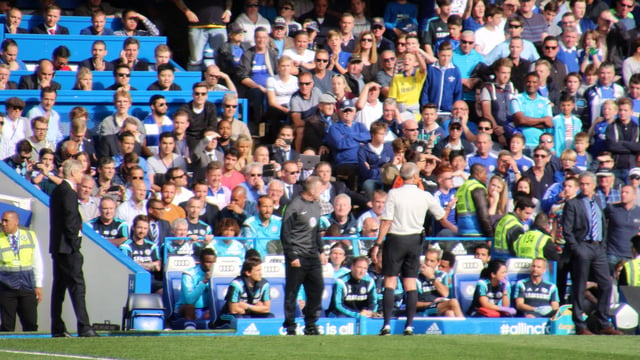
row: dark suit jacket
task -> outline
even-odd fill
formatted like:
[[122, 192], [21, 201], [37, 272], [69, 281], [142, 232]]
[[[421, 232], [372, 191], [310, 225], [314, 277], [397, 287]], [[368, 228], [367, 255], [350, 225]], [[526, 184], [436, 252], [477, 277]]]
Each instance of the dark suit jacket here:
[[[581, 245], [585, 239], [590, 238], [590, 215], [585, 206], [583, 200], [584, 195], [580, 195], [566, 202], [563, 212], [562, 222], [563, 228], [563, 236], [568, 246], [564, 247], [570, 251], [576, 247]], [[601, 222], [603, 229], [603, 236], [602, 241], [606, 241], [606, 222], [604, 216], [604, 209], [601, 208]], [[600, 206], [598, 201], [595, 202]]]
[[[110, 134], [100, 138], [98, 146], [97, 153], [98, 158], [103, 157], [112, 157], [119, 153], [120, 153], [119, 145], [118, 134]], [[134, 150], [139, 156], [143, 152], [140, 143], [136, 142], [134, 146]]]
[[52, 254], [69, 254], [79, 251], [81, 244], [80, 229], [81, 231], [82, 221], [78, 206], [78, 197], [76, 191], [72, 188], [68, 182], [64, 181], [55, 188], [50, 197], [50, 241], [49, 252]]
[[270, 160], [273, 160], [280, 164], [287, 160], [291, 160], [296, 161], [299, 159], [300, 154], [295, 149], [291, 148], [290, 153], [289, 159], [284, 159], [284, 152], [280, 148], [276, 147], [272, 144], [273, 145], [269, 145], [270, 156]]
[[[35, 90], [39, 89], [39, 84], [36, 73], [33, 74], [21, 76], [19, 81], [18, 88], [23, 89]], [[56, 90], [61, 90], [61, 85], [57, 82], [51, 80], [51, 87]]]
[[[35, 27], [31, 29], [31, 33], [36, 34], [48, 34], [48, 33], [44, 24], [40, 24]], [[68, 28], [58, 24], [57, 26], [55, 35], [69, 35], [69, 31]]]
[[[158, 223], [158, 243], [156, 244], [159, 248], [164, 249], [163, 247], [165, 238], [172, 236], [169, 222], [160, 219], [155, 221]], [[155, 243], [151, 237], [151, 231], [149, 231], [147, 235], [146, 239]], [[162, 258], [164, 257], [164, 253], [161, 253], [160, 256]], [[133, 230], [131, 228], [131, 233]]]
[[293, 198], [294, 198], [299, 194], [301, 193], [303, 188], [302, 185], [298, 184], [293, 184], [292, 194], [290, 198], [288, 195], [287, 188], [287, 184], [283, 183], [284, 189], [284, 193], [280, 200], [280, 202], [281, 206], [289, 204]]
[[[93, 64], [92, 58], [89, 58], [84, 60], [79, 64], [79, 68], [84, 67], [88, 68], [92, 71], [96, 70]], [[106, 61], [105, 62], [105, 67], [104, 71], [113, 71], [114, 67], [113, 63]]]
[[[205, 150], [205, 146], [208, 140], [204, 139], [199, 141], [194, 150], [190, 153], [191, 163], [191, 169], [193, 172], [193, 180], [200, 180], [205, 179], [206, 173], [206, 168], [210, 161], [210, 159]], [[217, 161], [224, 163], [224, 154], [220, 151], [216, 149], [215, 152]]]
[[[145, 60], [141, 59], [137, 59], [137, 61], [133, 67], [132, 71], [149, 71], [149, 63]], [[114, 68], [121, 63], [121, 59], [119, 58], [112, 62], [114, 66]]]
[[[207, 203], [205, 205], [205, 211], [204, 215], [201, 215], [199, 219], [204, 222], [210, 226], [214, 232], [216, 228], [219, 221], [220, 215], [220, 210], [216, 205]], [[186, 206], [187, 208], [188, 200], [179, 204], [179, 206], [183, 208], [185, 212], [187, 211]]]
[[339, 194], [345, 193], [351, 197], [352, 201], [352, 205], [357, 205], [362, 208], [366, 208], [367, 199], [363, 195], [348, 188], [344, 182], [340, 181], [331, 181], [332, 186], [330, 192], [330, 201], [332, 205], [335, 197]]
[[[26, 29], [18, 27], [16, 31], [17, 34], [27, 34], [30, 32]], [[8, 28], [6, 24], [4, 26], [4, 30], [5, 34], [9, 34]]]
[[[96, 150], [94, 145], [93, 138], [88, 137], [83, 140], [83, 151], [87, 152], [90, 158], [91, 166], [97, 166], [97, 157]], [[61, 146], [64, 142], [70, 140], [69, 135], [57, 144], [55, 152], [55, 162], [58, 166], [62, 163], [63, 159], [62, 160]], [[89, 135], [91, 134], [86, 134]]]

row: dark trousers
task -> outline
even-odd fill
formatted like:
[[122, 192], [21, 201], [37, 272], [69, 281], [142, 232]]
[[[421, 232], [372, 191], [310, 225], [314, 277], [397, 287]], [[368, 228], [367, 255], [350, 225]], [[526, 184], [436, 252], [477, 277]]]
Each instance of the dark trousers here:
[[262, 122], [262, 118], [264, 113], [264, 107], [266, 98], [266, 94], [257, 88], [248, 88], [245, 93], [245, 95], [248, 101], [249, 111], [249, 122], [256, 124]]
[[1, 322], [0, 331], [7, 332], [11, 332], [15, 331], [16, 315], [20, 317], [23, 331], [37, 331], [37, 300], [34, 289], [12, 289], [4, 285], [0, 284], [0, 320]]
[[83, 267], [83, 255], [77, 251], [71, 254], [53, 254], [53, 277], [51, 305], [51, 333], [58, 334], [66, 331], [66, 327], [62, 317], [62, 308], [66, 290], [68, 290], [77, 320], [77, 330], [79, 334], [88, 331], [91, 327], [85, 303], [85, 295], [86, 291], [82, 267]]
[[306, 328], [313, 328], [321, 314], [322, 293], [324, 289], [324, 283], [322, 275], [322, 267], [318, 257], [308, 258], [300, 258], [301, 267], [292, 267], [287, 260], [286, 267], [285, 302], [284, 306], [285, 318], [283, 325], [287, 330], [294, 330], [296, 327], [295, 321], [296, 305], [297, 296], [301, 285], [304, 285], [304, 289], [306, 294], [306, 304], [303, 310]]
[[577, 245], [571, 249], [571, 264], [572, 290], [573, 320], [577, 330], [586, 329], [586, 324], [582, 319], [586, 298], [585, 300], [586, 282], [591, 278], [596, 282], [599, 290], [598, 301], [595, 314], [599, 324], [603, 328], [607, 328], [611, 326], [608, 320], [608, 311], [612, 287], [612, 281], [609, 274], [609, 268], [605, 248], [601, 243], [596, 242], [592, 243], [583, 241], [578, 241]]

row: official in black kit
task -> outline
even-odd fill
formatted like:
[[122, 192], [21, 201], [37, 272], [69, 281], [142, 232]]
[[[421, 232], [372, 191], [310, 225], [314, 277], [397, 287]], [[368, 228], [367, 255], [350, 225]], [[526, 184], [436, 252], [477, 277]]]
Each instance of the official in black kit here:
[[282, 222], [281, 241], [285, 257], [286, 282], [285, 289], [285, 320], [283, 324], [287, 331], [287, 335], [296, 335], [296, 325], [295, 321], [296, 301], [300, 286], [304, 285], [307, 301], [303, 311], [305, 323], [304, 335], [319, 335], [316, 323], [321, 313], [321, 303], [324, 286], [322, 274], [321, 256], [323, 256], [323, 247], [319, 225], [321, 213], [321, 208], [318, 201], [321, 193], [320, 185], [322, 180], [316, 176], [311, 176], [303, 183], [303, 191], [289, 203], [285, 211]]

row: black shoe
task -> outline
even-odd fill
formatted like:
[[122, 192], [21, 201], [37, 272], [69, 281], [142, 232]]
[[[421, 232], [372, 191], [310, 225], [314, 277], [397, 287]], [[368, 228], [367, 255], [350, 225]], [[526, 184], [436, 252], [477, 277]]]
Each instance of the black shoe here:
[[296, 336], [297, 334], [296, 327], [292, 327], [294, 328], [287, 328], [287, 336]]
[[80, 333], [77, 335], [80, 337], [100, 337], [100, 336], [94, 329], [90, 329], [82, 333]]
[[311, 327], [305, 327], [304, 331], [304, 335], [307, 336], [311, 336], [320, 335], [320, 334], [318, 330], [315, 326]]
[[69, 338], [74, 337], [71, 334], [65, 331], [64, 332], [58, 333], [56, 333], [52, 334], [52, 337], [55, 338]]
[[391, 330], [390, 325], [386, 325], [382, 327], [379, 333], [380, 336], [386, 336], [391, 335]]

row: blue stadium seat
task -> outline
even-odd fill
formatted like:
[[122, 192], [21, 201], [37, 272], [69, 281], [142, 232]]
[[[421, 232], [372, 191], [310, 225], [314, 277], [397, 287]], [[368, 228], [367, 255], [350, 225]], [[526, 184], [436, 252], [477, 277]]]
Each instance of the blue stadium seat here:
[[212, 310], [218, 317], [225, 303], [225, 299], [229, 285], [233, 279], [239, 275], [242, 264], [241, 260], [235, 257], [218, 257], [214, 267], [214, 273], [211, 281], [212, 306]]
[[280, 263], [265, 263], [262, 264], [262, 273], [264, 278], [267, 279], [270, 285], [271, 313], [278, 318], [284, 318], [284, 309], [285, 287], [286, 282], [284, 264]]
[[511, 286], [513, 287], [517, 281], [528, 278], [530, 274], [530, 270], [532, 259], [526, 258], [511, 258], [506, 261], [507, 271], [507, 278]]
[[463, 313], [466, 313], [473, 300], [474, 291], [481, 272], [483, 268], [483, 265], [481, 260], [469, 257], [457, 257], [454, 269], [453, 278], [453, 290], [455, 298], [458, 300], [461, 306]]

